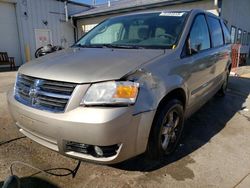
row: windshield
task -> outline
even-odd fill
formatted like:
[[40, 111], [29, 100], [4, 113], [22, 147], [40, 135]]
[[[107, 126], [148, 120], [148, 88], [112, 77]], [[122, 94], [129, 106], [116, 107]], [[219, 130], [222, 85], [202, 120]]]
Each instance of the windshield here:
[[153, 49], [158, 48], [171, 48], [177, 44], [179, 38], [187, 16], [187, 12], [171, 11], [173, 12], [163, 12], [131, 15], [119, 17], [112, 18], [105, 21], [100, 24], [93, 29], [80, 39], [76, 44], [76, 46], [83, 47], [101, 47], [134, 48], [149, 48]]

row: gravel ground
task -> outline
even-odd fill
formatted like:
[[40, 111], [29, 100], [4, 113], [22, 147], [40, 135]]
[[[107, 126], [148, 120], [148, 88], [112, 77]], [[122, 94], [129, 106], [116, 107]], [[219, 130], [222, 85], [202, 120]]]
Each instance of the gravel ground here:
[[[42, 187], [72, 187], [76, 188], [83, 187], [180, 187], [245, 187], [250, 187], [250, 155], [250, 84], [249, 72], [244, 73], [244, 77], [231, 77], [228, 93], [224, 98], [215, 97], [211, 100], [185, 123], [185, 128], [183, 138], [175, 154], [161, 161], [155, 162], [145, 161], [142, 156], [125, 162], [118, 165], [108, 166], [82, 162], [75, 178], [68, 176], [58, 177], [49, 175], [39, 174], [32, 176], [37, 171], [19, 164], [14, 165], [14, 173], [21, 178], [22, 185], [32, 185], [37, 188], [34, 184], [38, 184]], [[21, 161], [42, 169], [61, 168], [74, 169], [78, 161], [62, 156], [34, 142], [27, 138], [22, 138], [2, 145], [2, 143], [15, 138], [24, 136], [19, 133], [8, 111], [6, 99], [6, 92], [13, 87], [16, 72], [5, 72], [0, 74], [0, 188], [2, 183], [10, 174], [10, 166], [13, 161]], [[64, 170], [56, 170], [55, 173], [64, 173], [69, 172]]]

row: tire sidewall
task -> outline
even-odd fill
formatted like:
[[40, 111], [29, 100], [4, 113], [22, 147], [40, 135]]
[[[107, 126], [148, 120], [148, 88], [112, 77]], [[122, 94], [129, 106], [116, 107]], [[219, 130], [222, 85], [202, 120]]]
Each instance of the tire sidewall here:
[[228, 70], [226, 73], [226, 77], [223, 85], [226, 84], [224, 91], [225, 94], [228, 87], [229, 78], [229, 74], [230, 74]]
[[229, 79], [229, 73], [230, 75], [229, 70], [228, 70], [224, 73], [226, 74], [224, 80], [220, 89], [218, 92], [218, 95], [221, 96], [225, 96], [225, 95], [227, 91]]
[[[175, 149], [180, 139], [182, 133], [184, 120], [184, 111], [182, 103], [178, 100], [170, 100], [163, 106], [162, 106], [158, 109], [152, 125], [149, 141], [149, 155], [154, 157], [150, 157], [152, 158], [159, 158], [165, 156], [163, 155], [168, 155], [172, 153]], [[161, 140], [163, 124], [164, 123], [164, 119], [169, 112], [174, 109], [178, 112], [178, 114], [180, 119], [178, 124], [179, 128], [179, 135], [177, 135], [176, 141], [172, 149], [172, 150], [169, 151], [162, 148]]]

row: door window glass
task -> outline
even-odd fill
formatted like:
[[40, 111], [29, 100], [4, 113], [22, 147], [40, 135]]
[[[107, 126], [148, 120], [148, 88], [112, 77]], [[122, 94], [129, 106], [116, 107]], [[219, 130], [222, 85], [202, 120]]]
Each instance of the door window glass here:
[[228, 29], [225, 23], [223, 21], [222, 26], [224, 35], [224, 39], [226, 44], [230, 44], [231, 42], [231, 37]]
[[208, 19], [208, 24], [211, 32], [211, 36], [212, 42], [213, 47], [217, 47], [223, 45], [224, 41], [223, 43], [223, 35], [221, 25], [219, 19], [215, 18], [209, 16]]
[[191, 53], [196, 53], [202, 50], [204, 50], [210, 48], [210, 43], [209, 32], [205, 17], [203, 16], [205, 15], [200, 15], [198, 16], [197, 16], [194, 22], [191, 30], [190, 33], [189, 44], [190, 42]]

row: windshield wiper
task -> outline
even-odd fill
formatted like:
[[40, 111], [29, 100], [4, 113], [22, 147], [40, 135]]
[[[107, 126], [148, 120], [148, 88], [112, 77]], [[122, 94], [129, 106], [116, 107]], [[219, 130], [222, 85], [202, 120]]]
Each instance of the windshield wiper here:
[[112, 44], [101, 44], [104, 46], [108, 48], [115, 48], [130, 49], [144, 49], [144, 47], [135, 45], [126, 45]]
[[87, 45], [78, 44], [74, 45], [74, 47], [87, 48], [105, 48], [103, 47], [110, 48], [114, 48], [129, 49], [145, 49], [144, 47], [135, 45], [127, 45], [111, 44], [95, 44]]
[[111, 44], [94, 44], [88, 45], [77, 44], [73, 45], [73, 47], [88, 48], [112, 48], [129, 49], [170, 49], [173, 47], [169, 45], [170, 46], [157, 46], [153, 45], [147, 46], [131, 45], [127, 45]]
[[74, 45], [74, 47], [87, 48], [103, 48], [103, 46], [101, 45], [87, 45], [78, 44]]

